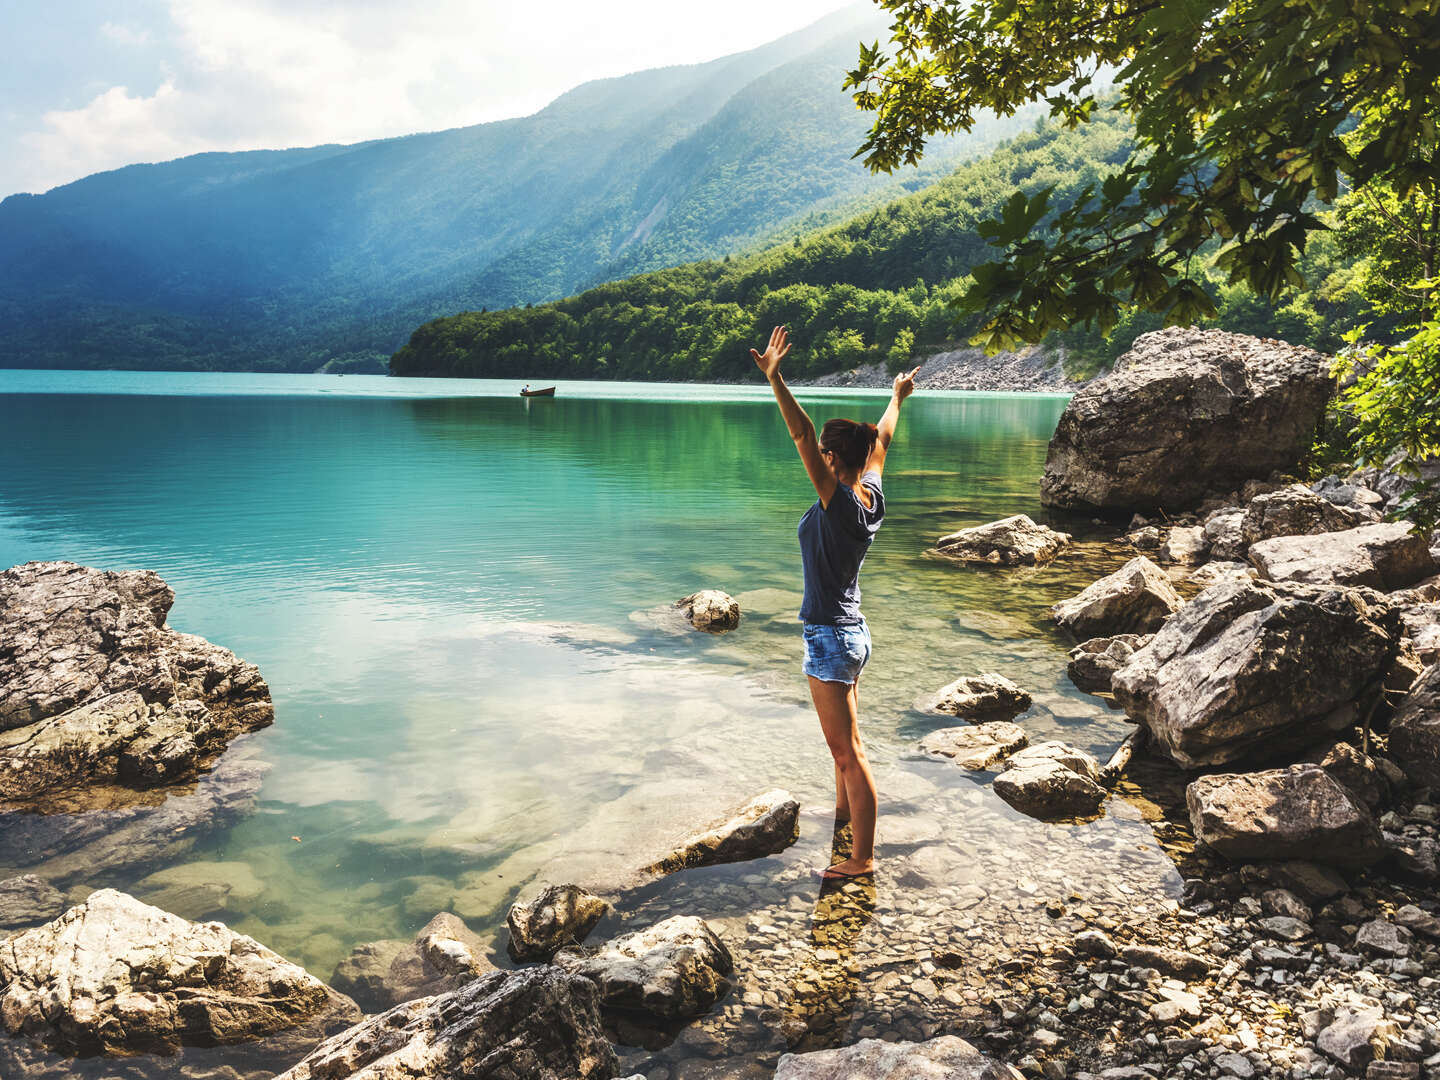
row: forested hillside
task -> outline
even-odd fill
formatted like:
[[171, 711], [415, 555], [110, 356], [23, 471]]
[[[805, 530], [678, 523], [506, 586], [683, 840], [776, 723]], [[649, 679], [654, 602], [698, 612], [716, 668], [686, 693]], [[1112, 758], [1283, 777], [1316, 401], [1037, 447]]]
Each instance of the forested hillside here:
[[[951, 303], [964, 288], [969, 268], [995, 255], [975, 228], [984, 219], [999, 217], [1013, 192], [1055, 187], [1055, 204], [1062, 206], [1121, 162], [1131, 150], [1131, 131], [1123, 114], [1109, 110], [1075, 131], [1042, 123], [984, 158], [964, 164], [943, 180], [919, 192], [748, 257], [703, 261], [608, 283], [558, 302], [530, 307], [468, 312], [422, 325], [390, 362], [394, 374], [485, 377], [729, 380], [750, 375], [748, 349], [779, 323], [790, 325], [798, 347], [786, 365], [791, 376], [810, 377], [882, 359], [895, 369], [907, 360], [967, 338], [975, 327], [958, 321]], [[1241, 287], [1218, 284], [1221, 310], [1215, 326], [1334, 350], [1359, 308], [1349, 284], [1351, 259], [1344, 258], [1333, 238], [1313, 241], [1302, 268], [1312, 290], [1276, 305]], [[1050, 344], [1062, 346], [1071, 373], [1086, 376], [1109, 364], [1140, 333], [1162, 326], [1159, 315], [1131, 311], [1108, 338], [1083, 327], [1072, 328]]]
[[664, 68], [582, 85], [531, 117], [351, 146], [199, 156], [99, 174], [39, 196], [12, 196], [0, 204], [0, 366], [315, 369], [327, 363], [382, 363], [423, 320], [458, 310], [546, 301], [616, 276], [725, 253], [841, 219], [855, 208], [924, 185], [1029, 121], [986, 122], [970, 137], [945, 140], [923, 171], [877, 178], [851, 157], [868, 123], [840, 86], [859, 39], [883, 32], [884, 17], [865, 3], [759, 49], [699, 65]]

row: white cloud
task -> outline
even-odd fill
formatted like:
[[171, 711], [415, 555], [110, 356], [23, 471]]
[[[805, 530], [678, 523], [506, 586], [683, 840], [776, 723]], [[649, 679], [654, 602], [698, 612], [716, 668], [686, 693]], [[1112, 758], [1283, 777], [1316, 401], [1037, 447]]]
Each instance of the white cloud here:
[[125, 46], [137, 47], [150, 44], [154, 40], [150, 29], [115, 23], [107, 21], [101, 25], [100, 30], [102, 36], [118, 44]]
[[[600, 6], [586, 0], [531, 0], [527, 3], [434, 0], [420, 7], [375, 0], [170, 0], [170, 71], [152, 94], [111, 86], [80, 108], [49, 110], [21, 140], [20, 170], [0, 181], [0, 190], [41, 190], [89, 173], [138, 161], [159, 161], [194, 152], [345, 142], [457, 126], [532, 112], [564, 90], [586, 80], [675, 63], [695, 62], [761, 44], [838, 8], [840, 0], [790, 0], [779, 17], [771, 0], [731, 0], [724, 7], [657, 0], [621, 0]], [[138, 44], [149, 31], [106, 22], [100, 32], [119, 43]]]

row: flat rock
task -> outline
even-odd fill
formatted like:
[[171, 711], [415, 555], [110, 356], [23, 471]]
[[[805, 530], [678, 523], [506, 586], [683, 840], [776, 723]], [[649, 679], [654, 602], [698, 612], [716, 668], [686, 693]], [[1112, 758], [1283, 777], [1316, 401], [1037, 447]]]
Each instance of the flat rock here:
[[599, 987], [602, 1005], [609, 1008], [642, 1013], [654, 1018], [667, 1020], [701, 1015], [730, 991], [733, 960], [726, 946], [704, 920], [693, 916], [674, 916], [646, 929], [619, 937], [592, 949], [563, 949], [554, 956], [553, 964], [594, 982]]
[[330, 983], [337, 990], [350, 996], [367, 1012], [383, 1011], [403, 1002], [453, 990], [495, 969], [485, 956], [485, 944], [453, 913], [443, 912], [436, 915], [411, 941], [385, 940], [358, 945], [336, 968]]
[[1137, 650], [1144, 647], [1151, 640], [1151, 635], [1124, 634], [1113, 636], [1087, 639], [1070, 650], [1066, 673], [1078, 689], [1094, 693], [1109, 693], [1114, 673], [1126, 664]]
[[1130, 967], [1152, 968], [1167, 976], [1190, 980], [1203, 978], [1210, 971], [1210, 962], [1200, 955], [1182, 950], [1164, 947], [1140, 946], [1126, 946], [1120, 950], [1120, 959]]
[[1029, 709], [1032, 703], [1031, 695], [1009, 679], [996, 673], [987, 673], [978, 675], [961, 677], [917, 704], [921, 711], [942, 713], [968, 719], [1008, 720]]
[[189, 919], [201, 918], [231, 909], [232, 903], [245, 905], [259, 897], [265, 888], [248, 863], [239, 861], [201, 861], [183, 863], [152, 873], [135, 884], [134, 891], [144, 902]]
[[111, 889], [102, 889], [52, 922], [14, 935], [0, 943], [0, 1016], [8, 1035], [25, 1037], [51, 1050], [71, 1054], [173, 1053], [182, 1046], [228, 1045], [286, 1033], [308, 1048], [317, 1038], [360, 1019], [355, 1003], [264, 946], [217, 923], [194, 924]]
[[1168, 616], [1182, 606], [1183, 601], [1162, 569], [1146, 557], [1137, 556], [1113, 573], [1098, 580], [1074, 597], [1052, 606], [1051, 615], [1059, 625], [1082, 638], [1131, 633], [1148, 633], [1157, 630]]
[[799, 804], [787, 790], [774, 789], [757, 796], [723, 820], [709, 826], [681, 841], [670, 852], [643, 868], [643, 873], [666, 874], [687, 868], [750, 860], [782, 851], [798, 838]]
[[1159, 550], [1159, 557], [1162, 562], [1186, 565], [1192, 565], [1203, 561], [1209, 549], [1209, 544], [1205, 537], [1203, 526], [1176, 526], [1170, 530]]
[[1379, 829], [1371, 813], [1319, 765], [1301, 764], [1285, 768], [1245, 774], [1210, 774], [1190, 782], [1185, 795], [1195, 837], [1219, 853], [1234, 860], [1282, 860], [1304, 858], [1344, 866], [1364, 866], [1375, 862], [1385, 853]]
[[979, 724], [946, 728], [931, 732], [919, 741], [919, 749], [924, 752], [949, 758], [962, 767], [974, 771], [991, 771], [1008, 757], [1028, 744], [1028, 736], [1018, 725], [1007, 721], [992, 721]]
[[739, 603], [721, 590], [705, 589], [676, 601], [676, 606], [695, 629], [711, 633], [719, 633], [735, 629], [739, 624], [741, 615]]
[[514, 971], [493, 971], [447, 993], [405, 1002], [324, 1042], [275, 1080], [460, 1080], [485, 1077], [530, 1080], [609, 1080], [616, 1075], [618, 1062], [602, 1028], [597, 987], [589, 981], [552, 967], [541, 966]]
[[1413, 934], [1406, 928], [1382, 919], [1376, 919], [1365, 923], [1357, 931], [1355, 941], [1358, 948], [1372, 954], [1396, 958], [1408, 957], [1413, 941]]
[[1007, 803], [1023, 813], [1042, 818], [1066, 818], [1087, 816], [1094, 813], [1105, 798], [1106, 790], [1099, 784], [1100, 766], [1089, 754], [1061, 742], [1051, 741], [1028, 747], [1016, 753], [1006, 761], [1004, 770], [992, 782], [996, 793]]
[[1390, 725], [1390, 754], [1412, 783], [1440, 789], [1440, 664], [1432, 664], [1412, 687], [1401, 703]]
[[1373, 522], [1373, 515], [1336, 504], [1303, 485], [1298, 484], [1255, 496], [1247, 506], [1240, 527], [1241, 539], [1247, 547], [1276, 537], [1309, 535], [1347, 530]]
[[1069, 400], [1050, 442], [1041, 489], [1042, 502], [1051, 506], [1113, 510], [1159, 507], [1178, 509], [1198, 504], [1209, 492], [1235, 489], [1248, 479], [1292, 469], [1309, 448], [1316, 425], [1334, 389], [1326, 358], [1311, 350], [1218, 330], [1171, 328], [1139, 336], [1110, 373], [1090, 382]]
[[1258, 574], [1248, 563], [1226, 560], [1218, 560], [1203, 564], [1189, 574], [1187, 581], [1203, 590], [1217, 584], [1233, 582], [1242, 582], [1258, 578]]
[[609, 909], [607, 902], [577, 885], [566, 884], [547, 887], [529, 901], [516, 903], [510, 908], [507, 919], [509, 933], [508, 952], [515, 961], [547, 960], [561, 948], [581, 944]]
[[170, 628], [164, 623], [175, 593], [151, 571], [102, 571], [66, 562], [27, 563], [0, 573], [0, 806], [36, 804], [59, 792], [100, 781], [143, 788], [187, 778], [211, 763], [234, 737], [274, 722], [269, 691], [257, 669], [228, 650]]
[[1399, 1037], [1399, 1030], [1396, 1024], [1384, 1016], [1383, 1010], [1380, 1006], [1356, 1005], [1337, 1009], [1330, 1023], [1319, 1032], [1316, 1043], [1320, 1050], [1336, 1061], [1352, 1070], [1361, 1070], [1378, 1057], [1383, 1057], [1390, 1043]]
[[1043, 564], [1050, 561], [1071, 543], [1071, 536], [1035, 522], [1027, 515], [1017, 514], [1003, 519], [948, 534], [938, 539], [932, 553], [955, 561], [974, 564], [1007, 566]]
[[1357, 590], [1311, 585], [1236, 582], [1208, 588], [1185, 605], [1112, 679], [1112, 692], [1130, 717], [1150, 730], [1155, 746], [1185, 768], [1222, 764], [1253, 756], [1270, 757], [1317, 739], [1324, 731], [1354, 724], [1353, 708], [1368, 708], [1396, 652], [1398, 633], [1395, 612], [1375, 594]]
[[1406, 522], [1379, 522], [1339, 531], [1303, 536], [1281, 536], [1250, 545], [1247, 556], [1264, 580], [1364, 586], [1384, 591], [1401, 589], [1437, 572], [1425, 538], [1413, 532]]
[[41, 924], [49, 921], [60, 914], [64, 909], [63, 897], [60, 891], [38, 876], [30, 874], [0, 880], [0, 930], [12, 930]]
[[862, 1077], [866, 1080], [1022, 1080], [1023, 1074], [1010, 1066], [987, 1056], [959, 1037], [947, 1034], [924, 1042], [888, 1042], [875, 1039], [863, 1039], [850, 1046], [798, 1054], [788, 1053], [781, 1055], [774, 1080], [854, 1080]]

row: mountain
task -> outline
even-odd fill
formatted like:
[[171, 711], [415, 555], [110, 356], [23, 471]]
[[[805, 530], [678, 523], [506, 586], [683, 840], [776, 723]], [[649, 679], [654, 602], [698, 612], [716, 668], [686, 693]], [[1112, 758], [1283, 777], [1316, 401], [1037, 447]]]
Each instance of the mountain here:
[[1046, 123], [1017, 136], [984, 158], [967, 162], [928, 188], [866, 210], [850, 219], [738, 258], [698, 261], [602, 284], [557, 302], [502, 310], [465, 312], [421, 325], [390, 362], [394, 374], [420, 376], [727, 380], [754, 376], [748, 352], [779, 323], [791, 327], [797, 350], [786, 363], [787, 373], [804, 379], [878, 360], [893, 367], [964, 337], [951, 305], [971, 267], [996, 255], [975, 229], [979, 221], [997, 216], [1016, 188], [1030, 192], [1052, 185], [1059, 206], [1121, 165], [1133, 148], [1132, 131], [1123, 113], [1108, 109], [1074, 131]]
[[296, 150], [212, 153], [98, 174], [40, 195], [12, 195], [0, 210], [0, 366], [313, 370], [323, 365], [374, 364], [397, 349], [419, 322], [458, 311], [545, 302], [616, 277], [753, 247], [762, 241], [788, 237], [929, 182], [1028, 123], [1028, 116], [991, 121], [968, 136], [933, 143], [923, 169], [898, 178], [870, 176], [851, 156], [869, 125], [839, 86], [861, 40], [884, 36], [882, 17], [865, 3], [754, 50], [698, 65], [668, 67], [580, 85], [532, 116], [422, 135]]

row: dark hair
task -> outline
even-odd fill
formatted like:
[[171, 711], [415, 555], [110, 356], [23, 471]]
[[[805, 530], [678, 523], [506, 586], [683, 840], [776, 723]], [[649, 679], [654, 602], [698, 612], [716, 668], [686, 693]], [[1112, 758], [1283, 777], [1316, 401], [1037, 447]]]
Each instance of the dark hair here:
[[873, 424], [838, 418], [827, 421], [822, 427], [819, 439], [820, 449], [834, 452], [848, 469], [860, 470], [866, 462], [878, 438], [878, 428]]

